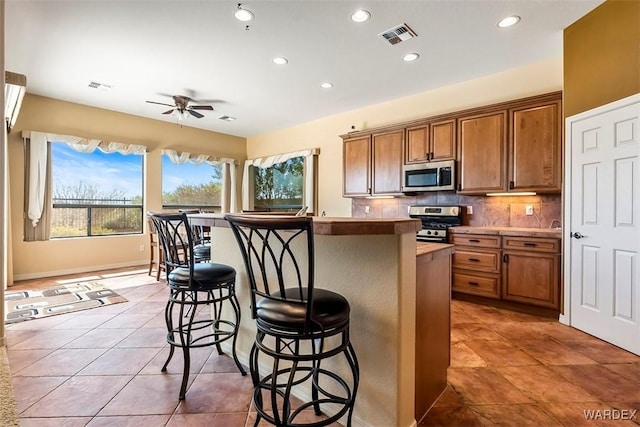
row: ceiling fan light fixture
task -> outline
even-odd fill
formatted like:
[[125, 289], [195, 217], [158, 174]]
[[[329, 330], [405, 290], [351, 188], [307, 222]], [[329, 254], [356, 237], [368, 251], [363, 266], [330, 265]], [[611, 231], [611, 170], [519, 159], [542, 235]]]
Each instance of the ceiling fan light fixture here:
[[497, 23], [498, 28], [505, 28], [510, 27], [516, 24], [520, 21], [520, 17], [516, 15], [512, 15], [504, 18]]
[[241, 3], [238, 3], [237, 9], [234, 14], [235, 18], [240, 21], [242, 22], [246, 22], [250, 21], [254, 18], [254, 14], [250, 11], [247, 9], [243, 9]]
[[362, 9], [358, 10], [357, 10], [351, 14], [350, 18], [353, 22], [358, 23], [362, 23], [367, 21], [371, 18], [371, 14], [367, 10]]

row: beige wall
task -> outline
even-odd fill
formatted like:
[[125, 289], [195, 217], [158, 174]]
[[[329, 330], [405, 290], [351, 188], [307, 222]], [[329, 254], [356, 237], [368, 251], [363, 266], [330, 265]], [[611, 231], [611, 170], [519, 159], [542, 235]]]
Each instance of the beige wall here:
[[640, 92], [640, 0], [609, 0], [604, 3], [564, 30], [564, 104], [565, 118]]
[[[196, 153], [236, 158], [242, 164], [245, 159], [245, 139], [238, 137], [181, 126], [174, 124], [81, 105], [28, 94], [25, 98], [16, 126], [9, 136], [9, 161], [10, 183], [13, 272], [15, 280], [129, 265], [143, 264], [148, 261], [148, 235], [115, 236], [105, 237], [61, 239], [41, 242], [23, 242], [23, 223], [24, 187], [23, 183], [24, 163], [21, 130], [30, 130], [146, 145], [148, 149], [145, 166], [145, 209], [154, 211], [161, 210], [161, 148], [169, 148]], [[145, 245], [145, 251], [139, 252], [139, 245]]]
[[351, 216], [351, 200], [342, 197], [342, 141], [339, 135], [347, 133], [353, 124], [357, 130], [377, 127], [509, 100], [555, 91], [562, 89], [562, 57], [552, 59], [465, 82], [359, 109], [281, 130], [247, 138], [247, 156], [250, 158], [314, 147], [320, 148], [321, 153], [319, 157], [318, 212], [325, 211], [328, 216]]

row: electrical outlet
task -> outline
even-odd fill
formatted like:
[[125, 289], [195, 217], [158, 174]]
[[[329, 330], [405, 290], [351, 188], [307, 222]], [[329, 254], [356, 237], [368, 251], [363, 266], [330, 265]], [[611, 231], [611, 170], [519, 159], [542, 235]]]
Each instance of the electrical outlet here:
[[367, 205], [366, 204], [364, 211], [366, 212], [364, 213], [369, 213], [370, 211], [370, 207]]
[[145, 250], [145, 246], [142, 244], [140, 245], [139, 246], [139, 251], [142, 252]]
[[534, 209], [532, 205], [526, 205], [525, 214], [529, 216], [529, 215], [533, 215]]
[[466, 210], [468, 215], [472, 215], [473, 213], [473, 206], [467, 206]]

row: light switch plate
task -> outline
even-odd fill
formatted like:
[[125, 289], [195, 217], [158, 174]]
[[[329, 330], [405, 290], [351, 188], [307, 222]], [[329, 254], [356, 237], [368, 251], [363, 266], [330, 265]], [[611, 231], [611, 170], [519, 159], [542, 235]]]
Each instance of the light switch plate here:
[[532, 205], [526, 205], [526, 207], [525, 211], [526, 215], [533, 215], [533, 213], [534, 209]]
[[468, 215], [472, 215], [473, 213], [473, 206], [467, 206], [466, 209]]

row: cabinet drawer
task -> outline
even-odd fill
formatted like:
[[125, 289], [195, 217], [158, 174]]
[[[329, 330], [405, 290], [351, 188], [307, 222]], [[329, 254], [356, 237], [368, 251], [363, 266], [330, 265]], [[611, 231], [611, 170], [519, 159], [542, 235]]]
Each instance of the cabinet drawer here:
[[500, 236], [496, 235], [483, 235], [463, 234], [459, 234], [451, 233], [451, 243], [462, 246], [482, 247], [491, 248], [500, 248], [501, 241], [500, 240]]
[[503, 236], [503, 249], [508, 250], [522, 250], [540, 252], [559, 253], [560, 249], [560, 240], [553, 238], [533, 238], [517, 237]]
[[494, 298], [499, 298], [499, 276], [487, 274], [486, 275], [474, 274], [464, 271], [453, 270], [453, 277], [452, 290], [459, 292], [484, 296]]
[[453, 255], [453, 268], [459, 268], [470, 269], [476, 271], [482, 271], [492, 273], [500, 273], [500, 250], [494, 250], [490, 249], [481, 251], [466, 250], [466, 248], [461, 248], [457, 247]]

